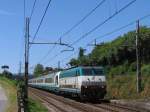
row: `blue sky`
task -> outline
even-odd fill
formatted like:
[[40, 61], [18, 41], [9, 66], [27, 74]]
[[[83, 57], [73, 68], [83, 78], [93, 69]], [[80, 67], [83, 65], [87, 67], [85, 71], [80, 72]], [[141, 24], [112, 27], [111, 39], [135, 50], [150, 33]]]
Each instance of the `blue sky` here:
[[[23, 5], [23, 0], [1, 0], [0, 3], [0, 38], [1, 42], [0, 46], [1, 50], [0, 61], [0, 66], [5, 64], [10, 66], [10, 71], [14, 72], [18, 72], [19, 66], [19, 60], [23, 63], [24, 49], [24, 28]], [[65, 32], [69, 29], [92, 9], [102, 0], [52, 0], [52, 1], [36, 39], [35, 42], [54, 42]], [[45, 59], [40, 62], [46, 66], [51, 66], [56, 67], [58, 61], [61, 61], [61, 66], [64, 67], [71, 57], [75, 57], [78, 55], [77, 51], [79, 47], [83, 47], [93, 39], [113, 30], [129, 23], [137, 19], [150, 13], [150, 9], [149, 4], [150, 4], [150, 0], [137, 0], [137, 1], [118, 15], [116, 16], [101, 27], [81, 41], [74, 45], [75, 52], [65, 52], [54, 58], [54, 56], [62, 50], [67, 48], [61, 46], [57, 46]], [[106, 0], [106, 2], [100, 7], [90, 16], [81, 24], [70, 33], [61, 40], [66, 43], [71, 43], [77, 39], [110, 16], [117, 10], [121, 8], [132, 0]], [[32, 18], [30, 26], [30, 38], [32, 39], [35, 32], [48, 2], [48, 0], [37, 0], [36, 6]], [[32, 45], [30, 52], [30, 66], [33, 66], [39, 62], [52, 47], [51, 45]], [[109, 41], [115, 38], [120, 35], [122, 35], [127, 32], [135, 29], [135, 23], [129, 27], [122, 30], [106, 37], [98, 39], [98, 42]], [[34, 0], [26, 0], [26, 16], [30, 16], [31, 10]], [[140, 22], [141, 25], [150, 25], [150, 17]], [[91, 51], [92, 47], [86, 47], [87, 51], [85, 52], [88, 53]], [[70, 57], [68, 56], [73, 55]]]

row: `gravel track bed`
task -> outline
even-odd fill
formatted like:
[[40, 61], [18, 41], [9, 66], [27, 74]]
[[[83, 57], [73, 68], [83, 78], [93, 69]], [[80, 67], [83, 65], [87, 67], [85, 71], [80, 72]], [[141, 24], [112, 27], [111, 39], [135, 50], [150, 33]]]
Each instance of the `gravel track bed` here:
[[128, 107], [121, 105], [116, 104], [118, 105], [114, 104], [108, 103], [103, 103], [101, 104], [94, 104], [94, 106], [102, 108], [106, 108], [106, 109], [111, 111], [114, 112], [144, 112], [141, 110], [136, 109], [134, 108]]
[[114, 104], [108, 103], [103, 103], [101, 102], [100, 104], [86, 103], [79, 102], [68, 98], [64, 98], [63, 96], [59, 96], [48, 92], [33, 88], [29, 88], [29, 90], [32, 94], [37, 96], [38, 97], [39, 97], [47, 103], [52, 107], [52, 106], [56, 109], [60, 110], [55, 112], [142, 112], [142, 111], [135, 109], [131, 108], [133, 107], [128, 107], [121, 105]]

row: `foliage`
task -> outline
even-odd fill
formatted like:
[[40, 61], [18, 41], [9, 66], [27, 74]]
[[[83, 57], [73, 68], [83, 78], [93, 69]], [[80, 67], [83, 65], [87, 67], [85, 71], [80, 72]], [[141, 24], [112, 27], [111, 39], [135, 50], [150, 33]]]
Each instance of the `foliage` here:
[[142, 70], [141, 68], [142, 74], [146, 75], [150, 75], [150, 65], [143, 65]]
[[48, 110], [38, 101], [32, 100], [34, 99], [29, 99], [28, 108], [28, 112], [48, 112]]
[[84, 49], [80, 47], [78, 59], [73, 58], [73, 59], [70, 60], [69, 64], [72, 66], [79, 66], [82, 65], [80, 66], [89, 65], [90, 64], [90, 60], [89, 62], [90, 59], [89, 56], [84, 55], [85, 49]]
[[136, 92], [136, 75], [132, 75], [128, 74], [130, 75], [120, 75], [112, 77], [107, 77], [107, 97], [113, 99], [111, 98], [118, 99], [134, 99], [145, 98], [145, 99], [149, 97], [150, 97], [150, 84], [149, 86], [150, 80], [150, 76], [148, 75], [142, 75], [142, 87], [143, 91], [139, 94]]
[[73, 59], [70, 60], [69, 64], [72, 66], [78, 66], [79, 64], [79, 60], [73, 58]]
[[8, 65], [4, 65], [0, 67], [3, 69], [9, 69], [9, 66]]
[[39, 64], [37, 64], [34, 70], [34, 75], [36, 76], [40, 76], [42, 73], [43, 75], [44, 69], [43, 65]]
[[12, 73], [6, 70], [5, 69], [2, 73], [2, 77], [3, 76], [10, 79], [12, 78]]
[[79, 59], [83, 57], [84, 56], [85, 48], [84, 50], [81, 46], [79, 49], [79, 56], [78, 57]]
[[[79, 57], [76, 59], [72, 59], [70, 62], [71, 66], [78, 65], [94, 65], [109, 66], [114, 67], [128, 63], [129, 67], [131, 65], [132, 67], [130, 68], [131, 70], [136, 60], [136, 56], [135, 41], [136, 33], [135, 31], [131, 31], [121, 36], [120, 36], [116, 39], [111, 42], [106, 42], [108, 43], [103, 44], [103, 46], [97, 46], [93, 49], [91, 53], [86, 56], [85, 55], [81, 57], [80, 58], [81, 52], [79, 53]], [[145, 27], [141, 27], [140, 30], [140, 35], [141, 39], [140, 43], [141, 53], [142, 64], [148, 64], [150, 61], [150, 28]]]

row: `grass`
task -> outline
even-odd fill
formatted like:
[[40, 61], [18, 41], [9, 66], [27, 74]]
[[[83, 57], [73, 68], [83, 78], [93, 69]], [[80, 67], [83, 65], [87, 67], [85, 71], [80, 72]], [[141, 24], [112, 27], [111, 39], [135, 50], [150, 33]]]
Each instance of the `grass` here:
[[28, 108], [28, 112], [48, 112], [48, 110], [43, 106], [45, 105], [43, 105], [38, 101], [36, 99], [36, 101], [31, 98], [29, 100]]
[[1, 85], [4, 89], [8, 98], [8, 104], [6, 112], [17, 112], [17, 93], [16, 82], [11, 80], [4, 77], [0, 77], [0, 87]]
[[136, 91], [136, 75], [117, 75], [119, 76], [107, 77], [107, 97], [113, 99], [145, 99], [150, 98], [150, 75], [142, 75], [142, 92], [138, 94]]
[[[8, 98], [8, 105], [6, 111], [7, 112], [17, 112], [17, 92], [16, 81], [12, 80], [9, 79], [4, 77], [0, 77], [0, 86], [2, 86], [2, 89], [3, 87], [5, 91]], [[30, 98], [29, 101], [29, 103], [28, 112], [48, 112], [48, 110], [43, 106], [45, 105], [43, 105], [38, 101], [36, 101]]]

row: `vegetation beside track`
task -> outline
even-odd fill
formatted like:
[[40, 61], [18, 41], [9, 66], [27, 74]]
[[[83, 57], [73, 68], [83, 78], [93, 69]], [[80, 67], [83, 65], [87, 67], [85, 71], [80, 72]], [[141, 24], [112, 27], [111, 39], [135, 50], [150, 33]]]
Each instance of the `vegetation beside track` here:
[[28, 104], [28, 112], [47, 112], [49, 111], [45, 108], [47, 107], [43, 107], [45, 106], [41, 104], [42, 103], [37, 100], [32, 100], [34, 99], [30, 98]]
[[142, 92], [138, 94], [136, 91], [136, 76], [135, 74], [129, 75], [119, 75], [111, 77], [112, 76], [107, 77], [107, 97], [111, 99], [145, 99], [150, 98], [150, 75], [143, 75], [142, 78]]
[[[48, 112], [47, 108], [45, 107], [44, 106], [41, 102], [34, 98], [31, 98], [33, 97], [29, 95], [28, 101], [27, 112]], [[25, 105], [25, 95], [24, 97], [25, 94], [24, 93], [25, 89], [24, 91], [25, 87], [24, 82], [22, 81], [18, 81], [18, 100], [19, 104], [23, 104], [23, 106], [22, 105], [18, 105], [19, 109], [20, 112], [22, 108], [23, 109], [27, 109], [24, 107]]]
[[6, 94], [8, 98], [8, 104], [6, 112], [17, 112], [17, 94], [16, 81], [14, 81], [4, 77], [0, 77], [0, 86], [2, 86], [5, 90]]
[[[8, 104], [6, 112], [16, 112], [18, 111], [17, 102], [17, 84], [19, 84], [22, 82], [17, 83], [17, 81], [10, 79], [9, 79], [5, 77], [1, 76], [0, 79], [0, 87], [1, 85], [4, 89], [8, 98]], [[30, 98], [29, 100], [28, 107], [28, 112], [48, 112], [48, 111], [40, 102], [36, 100], [36, 101]]]

